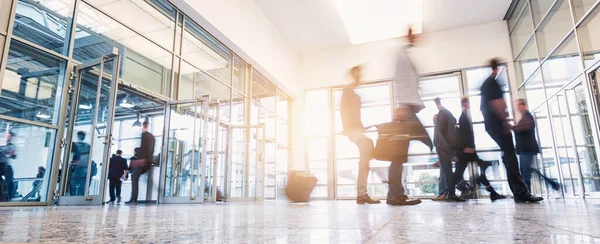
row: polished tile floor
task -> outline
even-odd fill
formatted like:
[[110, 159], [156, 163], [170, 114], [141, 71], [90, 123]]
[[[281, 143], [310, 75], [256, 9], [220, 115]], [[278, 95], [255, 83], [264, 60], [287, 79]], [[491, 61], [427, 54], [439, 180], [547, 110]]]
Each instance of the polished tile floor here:
[[509, 200], [494, 203], [484, 200], [461, 203], [440, 203], [427, 200], [419, 206], [393, 207], [385, 205], [357, 205], [350, 201], [318, 201], [302, 204], [282, 202], [212, 204], [201, 205], [119, 206], [113, 205], [101, 207], [56, 207], [0, 208], [0, 242], [87, 243], [484, 243], [600, 243], [600, 202], [589, 200], [556, 200], [546, 201], [541, 204], [516, 204]]

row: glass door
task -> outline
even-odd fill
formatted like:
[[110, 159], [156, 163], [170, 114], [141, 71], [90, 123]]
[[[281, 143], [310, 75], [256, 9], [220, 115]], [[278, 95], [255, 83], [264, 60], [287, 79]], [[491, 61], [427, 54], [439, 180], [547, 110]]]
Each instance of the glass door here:
[[110, 156], [112, 137], [112, 128], [115, 110], [117, 82], [120, 62], [119, 55], [111, 54], [77, 66], [74, 72], [74, 87], [69, 106], [69, 116], [67, 120], [67, 133], [62, 145], [65, 149], [63, 156], [61, 187], [60, 196], [58, 200], [58, 205], [98, 205], [103, 203], [104, 192], [108, 161]]
[[226, 193], [227, 201], [264, 201], [265, 175], [265, 126], [262, 124], [257, 126], [231, 126], [229, 132], [230, 147], [228, 160]]
[[168, 123], [166, 127], [168, 132], [167, 161], [163, 166], [162, 173], [161, 189], [164, 189], [163, 196], [159, 201], [162, 203], [200, 203], [204, 201], [204, 197], [198, 197], [204, 195], [205, 175], [201, 172], [205, 169], [202, 155], [206, 155], [206, 148], [201, 136], [202, 128], [201, 118], [204, 111], [208, 110], [207, 102], [202, 101], [194, 101], [186, 103], [169, 104], [166, 112]]

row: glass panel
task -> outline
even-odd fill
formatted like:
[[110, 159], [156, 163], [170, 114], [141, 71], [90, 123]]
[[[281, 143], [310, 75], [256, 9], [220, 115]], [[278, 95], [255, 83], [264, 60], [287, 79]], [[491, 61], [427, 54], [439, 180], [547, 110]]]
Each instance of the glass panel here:
[[473, 125], [473, 129], [475, 137], [475, 145], [476, 145], [478, 150], [480, 150], [499, 149], [498, 145], [497, 144], [489, 135], [485, 129], [485, 127], [483, 123], [478, 123]]
[[245, 104], [246, 99], [240, 94], [236, 92], [233, 92], [232, 111], [232, 118], [231, 123], [234, 125], [244, 125], [245, 123], [245, 113], [246, 109]]
[[[180, 99], [193, 98], [193, 97], [200, 98], [205, 95], [209, 95], [212, 101], [221, 100], [229, 100], [230, 96], [231, 89], [211, 76], [208, 75], [202, 71], [199, 70], [184, 61], [181, 66], [181, 80], [179, 89], [180, 95]], [[188, 91], [190, 83], [194, 85], [193, 91], [193, 95]]]
[[533, 75], [527, 82], [525, 86], [525, 92], [529, 106], [532, 110], [536, 108], [546, 101], [546, 94], [544, 90], [541, 73], [538, 69]]
[[527, 80], [539, 67], [539, 63], [533, 39], [527, 43], [525, 48], [523, 52], [517, 59], [517, 64], [521, 70], [522, 75], [521, 80], [523, 82]]
[[277, 149], [276, 143], [271, 141], [271, 143], [268, 139], [265, 145], [265, 165], [266, 163], [265, 170], [265, 198], [276, 198], [276, 174], [277, 176], [276, 167], [276, 155]]
[[579, 160], [584, 180], [584, 186], [587, 192], [596, 192], [600, 191], [600, 169], [596, 152], [594, 139], [592, 135], [593, 131], [588, 110], [588, 103], [587, 94], [584, 87], [585, 83], [580, 83], [573, 88], [566, 91], [567, 99], [569, 106], [570, 113], [577, 116], [572, 116], [572, 124], [575, 135]]
[[[541, 166], [541, 170], [543, 174], [544, 174], [548, 177], [555, 180], [559, 180], [559, 170], [557, 166], [555, 153], [554, 149], [542, 149], [543, 162]], [[552, 195], [556, 194], [560, 195], [560, 193], [556, 193], [552, 191], [548, 191], [549, 194]], [[563, 184], [563, 188], [567, 188], [567, 186]]]
[[575, 22], [579, 21], [594, 5], [597, 1], [598, 0], [573, 0], [573, 7], [575, 11]]
[[0, 120], [0, 148], [2, 155], [0, 158], [0, 167], [2, 167], [2, 175], [7, 183], [5, 189], [12, 189], [12, 191], [8, 191], [0, 197], [0, 202], [10, 201], [17, 202], [42, 202], [48, 199], [48, 189], [51, 173], [54, 147], [56, 140], [56, 130], [32, 125], [5, 120]]
[[549, 9], [555, 1], [553, 0], [531, 0], [531, 6], [533, 14], [533, 18], [535, 23], [535, 25], [539, 24]]
[[[95, 0], [89, 0], [87, 1], [105, 12], [113, 15], [115, 19], [125, 24], [129, 27], [157, 43], [168, 50], [172, 50], [173, 46], [174, 29], [176, 12], [175, 8], [165, 0], [152, 0], [148, 1], [140, 0], [119, 0], [115, 1]], [[147, 2], [153, 2], [152, 4]]]
[[541, 25], [536, 35], [538, 44], [538, 48], [540, 56], [543, 59], [558, 45], [559, 41], [563, 39], [573, 27], [573, 22], [568, 2], [564, 0], [559, 0], [550, 11], [547, 18]]
[[231, 74], [231, 63], [232, 55], [230, 51], [218, 41], [209, 34], [203, 29], [197, 25], [190, 19], [186, 17], [183, 37], [182, 58], [198, 68], [217, 78], [219, 80], [227, 84], [230, 84]]
[[544, 79], [545, 88], [559, 88], [571, 81], [572, 79], [581, 74], [582, 70], [581, 58], [580, 59], [577, 45], [574, 34], [571, 34], [559, 48], [543, 63], [542, 67]]
[[510, 35], [513, 51], [513, 55], [518, 55], [518, 54], [525, 44], [531, 37], [534, 30], [531, 15], [529, 8], [529, 5], [527, 5], [517, 24], [516, 25]]
[[305, 94], [305, 118], [311, 118], [305, 120], [305, 129], [306, 135], [314, 136], [317, 135], [325, 135], [330, 133], [331, 126], [327, 126], [331, 123], [330, 120], [328, 89], [320, 89], [320, 90], [308, 91]]
[[[197, 177], [199, 169], [199, 147], [195, 140], [194, 130], [199, 130], [197, 123], [195, 123], [195, 113], [200, 112], [194, 103], [186, 104], [172, 105], [170, 109], [170, 120], [169, 137], [168, 152], [165, 185], [165, 196], [189, 196], [192, 194], [197, 197], [198, 191], [199, 181]], [[191, 187], [194, 192], [189, 192]]]
[[289, 136], [288, 138], [289, 130], [288, 123], [286, 120], [278, 119], [277, 120], [278, 124], [277, 129], [277, 139], [278, 145], [282, 146], [283, 147], [288, 147], [289, 143]]
[[0, 0], [0, 33], [6, 33], [8, 26], [9, 18], [12, 5], [12, 0]]
[[159, 46], [154, 44], [144, 37], [137, 34], [130, 29], [118, 23], [111, 18], [97, 11], [87, 4], [83, 3], [79, 6], [78, 19], [77, 17], [78, 24], [73, 53], [73, 58], [79, 61], [83, 62], [97, 58], [108, 53], [113, 53], [114, 48], [118, 49], [122, 57], [122, 64], [120, 76], [128, 83], [141, 87], [160, 94], [166, 93], [163, 89], [165, 83], [169, 85], [171, 77], [171, 72], [172, 54]]
[[0, 113], [4, 115], [28, 120], [57, 125], [61, 102], [62, 90], [65, 77], [66, 62], [46, 53], [30, 47], [22, 43], [13, 40], [10, 44], [9, 55], [2, 85], [2, 90], [0, 98]]
[[517, 21], [519, 16], [523, 10], [523, 9], [528, 1], [520, 0], [522, 1], [517, 1], [517, 6], [516, 6], [514, 11], [508, 19], [508, 24], [510, 29], [512, 29]]
[[253, 76], [252, 81], [252, 94], [251, 94], [253, 101], [257, 102], [269, 110], [275, 112], [276, 106], [275, 102], [276, 98], [276, 87], [269, 81], [263, 76], [257, 72], [258, 71], [253, 70], [252, 75]]
[[246, 93], [245, 88], [246, 79], [245, 81], [246, 72], [247, 64], [242, 60], [239, 57], [235, 56], [233, 70], [234, 68], [233, 72], [232, 87], [238, 91], [244, 94]]
[[13, 29], [13, 35], [17, 36], [49, 49], [65, 55], [67, 54], [68, 38], [71, 28], [73, 6], [74, 0], [47, 0], [35, 1], [19, 0], [16, 10], [15, 22]]
[[[232, 141], [231, 146], [232, 153], [231, 154], [232, 167], [231, 172], [232, 172], [231, 187], [231, 197], [245, 197], [245, 184], [252, 182], [249, 186], [254, 186], [254, 176], [256, 175], [250, 173], [251, 170], [254, 174], [255, 169], [255, 158], [250, 158], [250, 160], [247, 160], [246, 145], [245, 135], [246, 129], [235, 128], [230, 132], [232, 132], [231, 137]], [[251, 195], [247, 197], [254, 197], [254, 191], [250, 191]], [[255, 141], [251, 139], [251, 145], [255, 146]], [[249, 176], [252, 175], [251, 179], [248, 179]], [[248, 161], [248, 164], [244, 163]], [[251, 164], [254, 167], [250, 167]]]
[[[583, 53], [585, 66], [587, 68], [591, 66], [595, 63], [600, 60], [600, 39], [599, 32], [597, 31], [600, 27], [600, 7], [597, 7], [584, 21], [578, 28], [577, 30], [579, 34], [579, 39]], [[586, 0], [582, 0], [580, 1], [587, 2]]]
[[420, 95], [422, 99], [432, 99], [436, 97], [453, 96], [460, 96], [459, 85], [460, 79], [459, 75], [453, 75], [449, 76], [433, 77], [428, 77], [421, 79], [420, 84]]
[[278, 116], [282, 117], [282, 118], [287, 120], [289, 116], [289, 101], [291, 100], [289, 97], [279, 90], [278, 89], [278, 93], [277, 112]]

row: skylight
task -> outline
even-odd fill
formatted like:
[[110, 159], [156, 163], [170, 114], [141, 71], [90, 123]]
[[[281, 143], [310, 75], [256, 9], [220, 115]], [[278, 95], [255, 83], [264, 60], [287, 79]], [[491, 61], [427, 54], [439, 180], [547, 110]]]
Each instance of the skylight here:
[[407, 34], [408, 27], [411, 26], [415, 34], [421, 33], [422, 28], [423, 8], [423, 0], [332, 0], [334, 1], [343, 21], [350, 40], [353, 45], [383, 40], [404, 36]]

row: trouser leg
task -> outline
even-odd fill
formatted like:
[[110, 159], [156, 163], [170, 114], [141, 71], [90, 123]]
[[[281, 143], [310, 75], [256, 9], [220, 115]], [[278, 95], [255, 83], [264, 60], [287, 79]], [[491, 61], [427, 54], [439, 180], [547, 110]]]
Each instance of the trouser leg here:
[[390, 166], [389, 173], [389, 179], [388, 183], [389, 187], [388, 193], [387, 200], [402, 201], [408, 198], [405, 194], [404, 189], [402, 182], [402, 175], [403, 167], [402, 162], [397, 161], [393, 161]]
[[7, 164], [6, 163], [4, 175], [5, 174], [6, 185], [8, 196], [8, 200], [11, 201], [14, 196], [15, 191], [14, 186], [14, 174], [12, 166], [9, 164]]
[[514, 148], [512, 134], [503, 134], [501, 135], [491, 136], [494, 140], [499, 146], [502, 152], [502, 159], [506, 169], [507, 177], [510, 188], [516, 198], [523, 197], [527, 197], [530, 195], [520, 173], [518, 162]]
[[531, 191], [531, 187], [532, 167], [532, 163], [534, 158], [534, 154], [526, 153], [522, 153], [519, 155], [520, 161], [520, 171], [522, 175], [523, 179], [523, 181], [529, 191]]
[[137, 202], [139, 185], [139, 180], [141, 173], [141, 169], [139, 168], [135, 168], [133, 171], [131, 178], [132, 180], [132, 184], [131, 197], [130, 202]]
[[363, 196], [368, 194], [367, 186], [368, 182], [368, 176], [370, 168], [369, 164], [372, 157], [373, 152], [374, 148], [373, 141], [369, 138], [363, 135], [359, 135], [357, 136], [351, 136], [350, 140], [355, 143], [359, 150], [360, 157], [359, 162], [359, 166], [357, 182], [357, 196]]
[[[466, 169], [468, 165], [468, 162], [461, 161], [459, 160], [456, 165], [455, 173], [453, 174], [453, 178], [451, 184], [455, 186], [456, 185], [463, 180], [464, 177], [463, 176]], [[465, 190], [460, 188], [459, 188], [460, 191]], [[455, 194], [455, 192], [452, 192], [452, 194]]]
[[120, 179], [121, 178], [116, 178], [115, 184], [116, 190], [116, 197], [120, 199], [121, 196], [122, 182]]
[[110, 201], [115, 201], [115, 189], [116, 185], [115, 180], [114, 178], [109, 178], [109, 191]]
[[446, 194], [447, 196], [448, 192], [447, 181], [446, 175], [444, 172], [444, 170], [440, 163], [439, 175], [438, 182], [438, 189], [439, 195]]
[[446, 184], [447, 190], [448, 195], [455, 195], [455, 184], [453, 183], [452, 158], [451, 154], [449, 151], [442, 149], [443, 150], [438, 149], [438, 158], [440, 162], [440, 169], [441, 167], [443, 173], [446, 180]]

